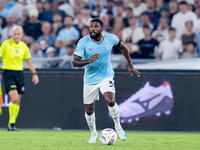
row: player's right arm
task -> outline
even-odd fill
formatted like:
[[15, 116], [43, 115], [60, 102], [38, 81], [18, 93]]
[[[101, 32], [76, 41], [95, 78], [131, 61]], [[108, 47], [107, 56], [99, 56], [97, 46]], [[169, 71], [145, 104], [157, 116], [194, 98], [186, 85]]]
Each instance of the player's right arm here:
[[97, 60], [97, 58], [98, 60], [100, 55], [96, 52], [93, 56], [92, 54], [92, 57], [89, 59], [81, 59], [84, 57], [85, 53], [85, 41], [83, 41], [88, 39], [83, 38], [80, 40], [79, 41], [75, 50], [73, 59], [72, 64], [74, 67], [82, 67], [91, 63]]
[[74, 67], [81, 67], [91, 63], [97, 60], [97, 58], [98, 60], [100, 55], [96, 52], [90, 59], [86, 60], [82, 60], [82, 57], [78, 56], [74, 54], [73, 60], [72, 63]]

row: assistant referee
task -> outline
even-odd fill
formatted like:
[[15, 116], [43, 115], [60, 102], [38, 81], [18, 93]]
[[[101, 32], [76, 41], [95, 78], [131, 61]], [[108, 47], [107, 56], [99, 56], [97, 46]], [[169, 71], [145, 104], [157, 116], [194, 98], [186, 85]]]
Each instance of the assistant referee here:
[[2, 60], [3, 64], [3, 68], [2, 66], [3, 72], [3, 76], [4, 84], [6, 92], [10, 96], [9, 111], [9, 116], [8, 131], [18, 131], [18, 130], [15, 125], [16, 121], [20, 108], [20, 104], [21, 98], [25, 91], [25, 86], [23, 70], [23, 59], [25, 59], [27, 64], [33, 75], [32, 78], [33, 83], [36, 84], [40, 81], [38, 77], [35, 69], [30, 59], [31, 57], [28, 46], [22, 41], [21, 40], [24, 34], [23, 35], [23, 30], [21, 26], [15, 26], [13, 29], [12, 38], [3, 42], [1, 45], [0, 52], [0, 57], [4, 59]]

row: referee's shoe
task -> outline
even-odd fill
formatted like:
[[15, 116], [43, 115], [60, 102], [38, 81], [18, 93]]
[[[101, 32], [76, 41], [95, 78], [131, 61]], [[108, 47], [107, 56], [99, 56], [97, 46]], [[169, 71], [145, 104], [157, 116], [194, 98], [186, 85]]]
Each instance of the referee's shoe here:
[[15, 127], [15, 124], [9, 124], [8, 127], [8, 131], [21, 131]]

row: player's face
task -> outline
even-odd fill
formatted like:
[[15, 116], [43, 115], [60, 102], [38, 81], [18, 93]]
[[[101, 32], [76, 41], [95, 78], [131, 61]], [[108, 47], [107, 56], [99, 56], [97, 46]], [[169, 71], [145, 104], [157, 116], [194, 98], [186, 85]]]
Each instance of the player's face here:
[[185, 4], [181, 4], [180, 6], [179, 4], [179, 8], [182, 13], [183, 13], [187, 12], [188, 6]]
[[190, 52], [194, 52], [194, 45], [190, 43], [190, 44], [187, 45], [187, 51]]
[[15, 43], [17, 43], [22, 40], [23, 34], [23, 32], [21, 28], [17, 28], [15, 29], [14, 30], [12, 36]]
[[171, 38], [175, 38], [176, 34], [177, 33], [173, 30], [169, 31], [169, 37]]
[[101, 34], [102, 30], [102, 26], [97, 22], [92, 22], [90, 25], [90, 36], [95, 39], [99, 37]]

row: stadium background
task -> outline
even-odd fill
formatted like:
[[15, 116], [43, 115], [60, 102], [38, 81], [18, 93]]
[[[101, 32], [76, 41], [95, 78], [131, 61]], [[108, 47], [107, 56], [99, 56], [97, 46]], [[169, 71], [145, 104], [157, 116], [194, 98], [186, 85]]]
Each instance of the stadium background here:
[[[84, 106], [82, 103], [82, 84], [83, 70], [37, 70], [40, 78], [40, 83], [36, 86], [32, 86], [31, 80], [31, 75], [29, 71], [25, 70], [26, 86], [26, 93], [22, 100], [21, 109], [17, 123], [20, 128], [47, 128], [51, 129], [57, 127], [64, 129], [87, 129], [87, 127], [84, 116]], [[174, 98], [174, 107], [170, 115], [162, 114], [158, 117], [154, 115], [149, 118], [142, 118], [138, 121], [133, 121], [130, 123], [124, 123], [123, 125], [125, 129], [134, 130], [150, 130], [173, 131], [200, 131], [200, 119], [199, 98], [199, 89], [200, 85], [199, 80], [200, 72], [193, 70], [188, 71], [166, 70], [141, 70], [142, 74], [141, 78], [132, 77], [124, 70], [116, 70], [115, 82], [116, 86], [116, 100], [119, 104], [136, 92], [148, 81], [149, 81], [151, 85], [156, 87], [161, 85], [165, 81], [169, 81], [171, 86]], [[101, 95], [100, 101], [96, 103], [97, 129], [102, 129], [108, 127], [113, 127], [113, 122], [109, 117], [106, 103]], [[0, 119], [0, 128], [4, 128], [7, 126], [8, 118], [8, 109], [3, 106], [3, 113]]]

